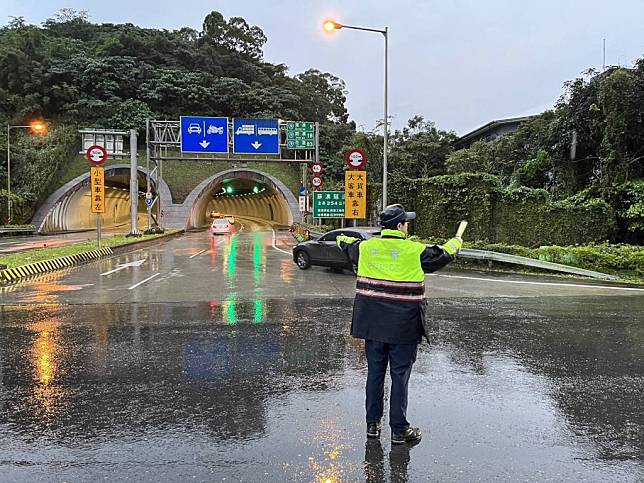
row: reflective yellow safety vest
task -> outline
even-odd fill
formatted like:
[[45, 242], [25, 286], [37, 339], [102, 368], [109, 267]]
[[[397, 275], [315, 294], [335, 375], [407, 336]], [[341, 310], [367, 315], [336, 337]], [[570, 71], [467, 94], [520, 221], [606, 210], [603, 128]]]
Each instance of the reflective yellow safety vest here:
[[425, 275], [421, 265], [420, 257], [426, 247], [421, 243], [405, 239], [405, 235], [397, 230], [382, 229], [381, 238], [371, 238], [360, 243], [358, 264], [356, 294], [368, 297], [403, 302], [422, 302], [424, 298], [424, 283]]

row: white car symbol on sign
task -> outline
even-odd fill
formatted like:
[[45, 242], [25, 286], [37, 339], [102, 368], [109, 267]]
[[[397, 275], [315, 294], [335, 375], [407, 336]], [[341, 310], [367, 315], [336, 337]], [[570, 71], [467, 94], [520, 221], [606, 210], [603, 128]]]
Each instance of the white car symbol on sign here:
[[355, 167], [357, 167], [361, 165], [363, 161], [363, 157], [361, 153], [357, 152], [353, 152], [349, 157], [350, 161], [350, 164], [354, 166]]
[[188, 128], [188, 134], [201, 134], [202, 130], [200, 125], [196, 123], [191, 123]]

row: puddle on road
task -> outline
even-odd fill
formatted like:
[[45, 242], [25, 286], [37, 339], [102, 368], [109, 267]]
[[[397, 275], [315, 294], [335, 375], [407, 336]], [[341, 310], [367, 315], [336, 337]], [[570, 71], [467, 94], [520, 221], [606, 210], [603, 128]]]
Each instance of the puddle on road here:
[[[189, 480], [339, 481], [516, 480], [636, 480], [643, 476], [644, 437], [641, 407], [644, 326], [631, 315], [642, 311], [642, 302], [631, 297], [609, 299], [438, 300], [428, 307], [436, 329], [432, 346], [422, 346], [411, 378], [409, 418], [425, 432], [422, 443], [413, 449], [392, 447], [386, 425], [381, 442], [366, 442], [363, 418], [365, 360], [361, 342], [347, 336], [352, 300], [241, 299], [232, 291], [225, 300], [194, 304], [52, 305], [0, 306], [0, 432], [3, 436], [3, 458], [0, 469], [8, 479], [94, 479], [105, 471], [106, 461], [114, 478]], [[261, 248], [243, 255], [261, 271], [264, 258]]]

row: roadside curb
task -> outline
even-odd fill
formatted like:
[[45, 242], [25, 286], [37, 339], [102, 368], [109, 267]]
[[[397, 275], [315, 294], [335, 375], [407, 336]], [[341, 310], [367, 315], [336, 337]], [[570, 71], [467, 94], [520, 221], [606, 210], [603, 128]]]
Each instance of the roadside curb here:
[[44, 273], [71, 267], [113, 254], [112, 248], [107, 247], [99, 249], [68, 256], [46, 260], [13, 268], [8, 268], [0, 271], [0, 284], [5, 284], [14, 282], [20, 279]]
[[179, 230], [179, 231], [166, 234], [150, 239], [136, 241], [123, 245], [112, 247], [106, 247], [99, 249], [64, 257], [55, 258], [13, 268], [8, 268], [0, 271], [0, 285], [6, 285], [28, 277], [71, 267], [92, 261], [99, 258], [107, 256], [126, 252], [138, 249], [155, 243], [163, 239], [183, 234], [186, 230]]
[[124, 245], [120, 245], [112, 247], [112, 253], [117, 254], [122, 253], [146, 247], [166, 238], [180, 235], [185, 233], [185, 229], [181, 229], [181, 230], [174, 232], [162, 235], [151, 239], [141, 240], [135, 241]]

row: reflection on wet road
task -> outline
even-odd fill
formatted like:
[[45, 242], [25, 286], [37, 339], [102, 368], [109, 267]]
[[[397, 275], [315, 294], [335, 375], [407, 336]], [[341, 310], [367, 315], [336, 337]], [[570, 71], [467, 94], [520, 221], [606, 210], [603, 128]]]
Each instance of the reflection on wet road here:
[[[640, 481], [644, 476], [644, 424], [641, 402], [644, 391], [644, 296], [627, 292], [595, 297], [595, 290], [543, 288], [544, 296], [534, 297], [535, 286], [488, 285], [476, 290], [463, 279], [431, 278], [429, 311], [435, 326], [432, 344], [421, 347], [410, 385], [409, 419], [424, 430], [423, 443], [411, 449], [392, 447], [386, 430], [380, 442], [366, 442], [363, 418], [363, 388], [366, 366], [361, 343], [348, 336], [354, 277], [318, 269], [299, 271], [288, 256], [272, 248], [273, 233], [247, 227], [229, 237], [210, 237], [200, 232], [73, 270], [57, 273], [2, 293], [0, 312], [0, 481], [91, 481], [101, 479], [143, 481], [458, 481]], [[118, 266], [146, 258], [144, 263], [101, 276]], [[288, 251], [285, 235], [278, 233], [276, 245]], [[127, 290], [157, 272], [157, 278]]]

